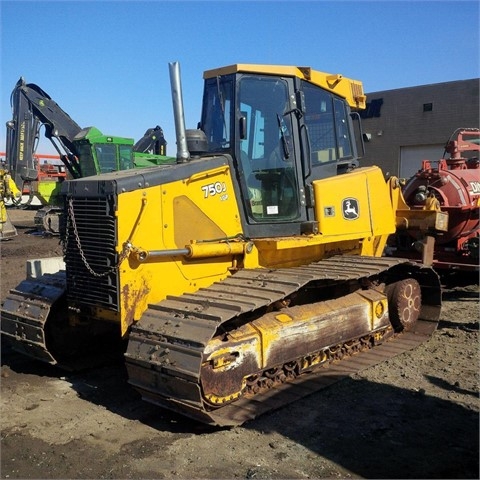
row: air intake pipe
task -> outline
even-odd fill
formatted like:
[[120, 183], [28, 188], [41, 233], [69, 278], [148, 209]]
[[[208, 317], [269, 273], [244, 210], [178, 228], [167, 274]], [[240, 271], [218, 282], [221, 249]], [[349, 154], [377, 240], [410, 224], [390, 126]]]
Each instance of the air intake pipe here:
[[182, 92], [180, 74], [180, 66], [178, 62], [170, 62], [169, 65], [170, 78], [175, 126], [176, 135], [177, 153], [176, 158], [178, 163], [183, 163], [190, 160], [190, 153], [188, 149], [185, 122]]

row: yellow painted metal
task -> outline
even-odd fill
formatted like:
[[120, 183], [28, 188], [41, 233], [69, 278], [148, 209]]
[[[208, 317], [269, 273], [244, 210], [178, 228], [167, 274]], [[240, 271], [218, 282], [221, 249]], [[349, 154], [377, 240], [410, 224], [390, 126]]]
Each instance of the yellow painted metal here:
[[244, 259], [244, 268], [256, 268], [260, 267], [269, 268], [284, 268], [302, 265], [328, 257], [333, 255], [342, 253], [349, 254], [360, 254], [362, 247], [362, 243], [361, 239], [346, 240], [335, 239], [335, 243], [328, 242], [326, 238], [319, 235], [308, 235], [308, 236], [285, 238], [276, 238], [254, 239], [254, 247], [251, 251]]
[[193, 243], [188, 246], [189, 251], [188, 258], [208, 258], [225, 256], [230, 255], [243, 255], [247, 244], [246, 242], [234, 241], [227, 241], [220, 243]]
[[206, 394], [205, 397], [209, 402], [216, 405], [220, 405], [233, 401], [237, 399], [242, 395], [242, 391], [244, 387], [244, 385], [242, 385], [242, 389], [227, 396], [223, 397], [214, 395], [215, 394]]
[[17, 235], [16, 229], [10, 221], [5, 204], [5, 200], [12, 199], [17, 199], [21, 198], [21, 193], [8, 171], [4, 168], [0, 168], [0, 239], [12, 237]]
[[385, 322], [384, 321], [385, 315], [388, 310], [388, 301], [386, 295], [382, 292], [377, 291], [373, 289], [368, 290], [359, 290], [358, 294], [366, 299], [369, 303], [370, 310], [369, 314], [370, 320], [370, 326], [371, 330], [375, 330], [383, 326]]
[[[237, 368], [248, 358], [249, 363], [254, 366], [252, 371], [257, 371], [278, 365], [277, 357], [285, 349], [291, 353], [297, 350], [295, 346], [317, 338], [312, 344], [318, 347], [310, 352], [303, 351], [301, 355], [307, 355], [323, 348], [343, 342], [355, 337], [384, 329], [389, 326], [387, 297], [381, 292], [371, 290], [369, 291], [352, 293], [340, 299], [332, 300], [306, 305], [299, 305], [289, 309], [288, 313], [271, 312], [229, 333], [228, 340], [217, 338], [211, 340], [205, 350], [205, 365], [210, 364], [214, 366], [217, 374]], [[332, 343], [328, 344], [322, 343], [322, 338], [326, 334]], [[315, 362], [320, 363], [323, 359], [321, 354]]]
[[425, 204], [423, 208], [424, 210], [428, 210], [441, 211], [440, 203], [438, 199], [436, 198], [434, 193], [431, 193], [427, 198], [425, 202]]
[[448, 218], [449, 220], [448, 212], [441, 212], [433, 210], [425, 210], [397, 210], [397, 216], [396, 221], [398, 229], [419, 230], [425, 232], [429, 230], [436, 230], [445, 232], [448, 231]]
[[[335, 254], [382, 256], [389, 235], [396, 231], [397, 205], [408, 207], [402, 202], [403, 198], [396, 182], [386, 181], [380, 168], [374, 166], [357, 169], [349, 174], [313, 181], [316, 220], [319, 226], [319, 233], [294, 237], [254, 239], [255, 248], [244, 258], [245, 268], [267, 267], [292, 267], [325, 258]], [[350, 219], [344, 216], [344, 202], [348, 199], [354, 199], [358, 206], [358, 218]]]
[[437, 200], [433, 197], [429, 197], [427, 204], [427, 208], [417, 209], [411, 209], [406, 203], [402, 193], [400, 181], [395, 177], [391, 177], [388, 182], [390, 192], [391, 202], [396, 216], [395, 220], [397, 229], [405, 229], [420, 230], [424, 232], [429, 230], [448, 231], [448, 222], [449, 218], [447, 212], [443, 212], [439, 209]]
[[[338, 343], [345, 341], [351, 333], [351, 325], [355, 324], [365, 333], [384, 328], [388, 323], [388, 307], [386, 297], [379, 292], [372, 292], [371, 298], [357, 293], [348, 295], [342, 299], [320, 302], [315, 304], [298, 306], [289, 310], [290, 323], [278, 318], [278, 314], [268, 314], [253, 322], [261, 339], [261, 364], [264, 369], [277, 363], [271, 359], [272, 352], [280, 352], [283, 344], [302, 344], [302, 338], [318, 338], [320, 343], [324, 331], [338, 330]], [[332, 330], [333, 323], [328, 320], [334, 318], [336, 327]], [[381, 310], [381, 316], [376, 315]]]
[[163, 300], [168, 295], [177, 295], [195, 291], [229, 275], [235, 255], [243, 251], [243, 246], [224, 244], [223, 249], [224, 256], [219, 256], [219, 239], [235, 237], [242, 232], [239, 213], [228, 166], [161, 186], [148, 187], [118, 194], [117, 214], [118, 219], [117, 250], [120, 255], [127, 246], [127, 252], [183, 249], [194, 244], [196, 240], [213, 241], [217, 255], [207, 260], [195, 258], [188, 259], [182, 254], [150, 259], [140, 262], [135, 254], [129, 254], [121, 264], [119, 270], [121, 297], [120, 318], [123, 336], [131, 324], [139, 319], [149, 303]]
[[[205, 348], [204, 355], [205, 360], [201, 368], [212, 368], [212, 373], [220, 376], [225, 372], [231, 371], [242, 366], [243, 362], [249, 361], [253, 372], [260, 370], [262, 367], [262, 349], [261, 338], [257, 330], [250, 324], [246, 324], [229, 333], [229, 338], [236, 343], [233, 349], [230, 343], [226, 346], [224, 340], [217, 337], [211, 340]], [[227, 395], [221, 395], [217, 392], [208, 391], [204, 394], [210, 402], [218, 405], [237, 398], [243, 391], [246, 386], [246, 380], [244, 377], [238, 385], [231, 382], [229, 386], [230, 390]]]
[[[364, 238], [370, 236], [387, 235], [395, 232], [395, 214], [390, 199], [389, 189], [386, 184], [381, 171], [378, 167], [365, 167], [357, 169], [348, 175], [342, 175], [312, 182], [314, 189], [316, 217], [319, 223], [319, 231], [321, 235], [330, 237], [329, 242], [336, 238], [341, 239]], [[345, 202], [351, 199], [357, 200], [358, 208], [355, 215], [352, 219], [345, 214]]]
[[21, 195], [20, 189], [17, 186], [10, 173], [1, 167], [0, 172], [0, 177], [3, 184], [1, 194], [2, 192], [3, 197], [7, 198], [11, 197], [12, 198], [19, 198]]
[[[293, 237], [257, 238], [247, 242], [241, 239], [243, 234], [238, 205], [234, 194], [231, 173], [227, 165], [168, 184], [122, 193], [118, 196], [118, 253], [127, 252], [127, 257], [120, 266], [121, 299], [120, 318], [123, 335], [127, 332], [129, 326], [140, 318], [149, 303], [162, 301], [167, 294], [178, 295], [196, 291], [228, 276], [238, 268], [275, 268], [299, 266], [338, 254], [382, 256], [388, 235], [396, 231], [396, 205], [403, 205], [401, 194], [392, 191], [397, 184], [385, 181], [379, 167], [358, 168], [351, 173], [312, 182], [315, 202], [315, 213], [320, 233]], [[358, 215], [353, 219], [343, 214], [347, 199], [354, 200]], [[143, 262], [139, 252], [160, 251], [161, 255], [146, 256]], [[422, 215], [439, 215], [434, 211], [423, 211]]]
[[139, 262], [144, 262], [161, 257], [165, 257], [184, 256], [189, 259], [223, 257], [227, 255], [243, 255], [250, 245], [250, 242], [243, 241], [239, 239], [228, 239], [218, 242], [198, 243], [194, 242], [182, 249], [174, 250], [150, 251], [146, 251], [136, 248], [132, 249], [134, 255]]
[[60, 197], [61, 186], [62, 184], [61, 182], [54, 180], [43, 180], [38, 182], [37, 183], [38, 195], [43, 205], [53, 205], [61, 202]]
[[346, 99], [346, 100], [351, 107], [362, 109], [366, 109], [366, 95], [364, 94], [362, 82], [344, 77], [340, 74], [333, 74], [317, 71], [310, 67], [275, 65], [241, 64], [235, 64], [210, 70], [204, 72], [204, 79], [241, 72], [269, 75], [296, 77], [305, 80], [332, 92]]
[[[377, 167], [365, 167], [348, 174], [312, 182], [314, 190], [316, 219], [319, 226], [319, 233], [294, 237], [254, 239], [255, 249], [245, 259], [245, 268], [266, 267], [289, 267], [303, 264], [336, 254], [367, 255], [382, 256], [388, 236], [395, 232], [395, 213], [391, 198], [391, 185], [385, 182], [381, 170]], [[355, 199], [358, 206], [358, 218], [348, 219], [343, 215], [344, 201], [349, 198]]]
[[293, 319], [292, 317], [285, 313], [278, 313], [275, 318], [280, 322], [285, 323], [291, 322]]

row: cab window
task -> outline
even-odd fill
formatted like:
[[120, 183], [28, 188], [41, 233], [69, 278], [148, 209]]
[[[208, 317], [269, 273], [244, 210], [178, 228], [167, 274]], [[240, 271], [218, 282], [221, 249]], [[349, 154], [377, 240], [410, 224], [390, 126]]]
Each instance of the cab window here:
[[348, 123], [348, 119], [344, 101], [334, 96], [328, 92], [305, 82], [304, 81], [303, 86], [306, 107], [305, 122], [308, 129], [310, 144], [312, 166], [332, 162], [336, 162], [341, 159], [352, 156], [352, 150], [351, 139], [349, 135]]
[[134, 167], [133, 160], [133, 150], [131, 146], [129, 145], [120, 145], [119, 147], [120, 163], [120, 167], [119, 165], [120, 170], [126, 170], [131, 169]]
[[204, 110], [202, 113], [202, 129], [206, 135], [208, 143], [208, 152], [215, 153], [230, 149], [231, 144], [231, 127], [230, 123], [231, 119], [230, 113], [231, 107], [231, 101], [233, 93], [232, 88], [232, 81], [221, 81], [219, 77], [207, 81], [203, 100]]
[[111, 144], [103, 144], [97, 145], [95, 147], [100, 173], [105, 173], [115, 171], [117, 170], [116, 159], [115, 145]]
[[97, 174], [96, 164], [92, 154], [92, 149], [90, 144], [83, 144], [77, 145], [78, 156], [80, 163], [81, 172], [84, 177], [88, 176], [92, 176]]
[[292, 134], [291, 114], [287, 113], [289, 109], [288, 87], [285, 81], [277, 78], [250, 76], [245, 75], [238, 81], [239, 143], [239, 151], [237, 155], [243, 175], [243, 182], [248, 205], [247, 212], [250, 218], [257, 222], [289, 221], [299, 216], [298, 188], [294, 158], [294, 148]]

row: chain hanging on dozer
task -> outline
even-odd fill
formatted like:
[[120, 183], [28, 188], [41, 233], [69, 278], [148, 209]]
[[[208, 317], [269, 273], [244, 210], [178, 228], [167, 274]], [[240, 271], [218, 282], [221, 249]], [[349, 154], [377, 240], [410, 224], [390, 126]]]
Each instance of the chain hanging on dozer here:
[[118, 258], [118, 260], [116, 264], [110, 267], [102, 273], [95, 272], [88, 262], [82, 247], [81, 242], [76, 223], [73, 206], [73, 201], [72, 197], [68, 197], [68, 210], [67, 221], [65, 227], [65, 235], [62, 241], [62, 247], [64, 256], [65, 258], [70, 235], [69, 237], [70, 225], [72, 228], [75, 241], [83, 263], [87, 270], [94, 276], [100, 278], [104, 277], [117, 270], [118, 270], [121, 264], [128, 256], [133, 247], [130, 241], [124, 242], [122, 251]]

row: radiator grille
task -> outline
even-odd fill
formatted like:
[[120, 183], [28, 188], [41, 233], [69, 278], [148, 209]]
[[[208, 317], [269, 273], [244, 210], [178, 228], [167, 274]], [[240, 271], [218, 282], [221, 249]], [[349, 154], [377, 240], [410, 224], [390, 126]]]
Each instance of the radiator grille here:
[[[67, 278], [67, 295], [70, 306], [97, 306], [117, 311], [119, 306], [118, 289], [118, 270], [114, 268], [117, 263], [118, 257], [115, 249], [116, 245], [116, 218], [114, 214], [113, 198], [73, 198], [71, 202], [76, 227], [76, 231], [67, 207], [65, 228], [67, 229], [65, 252], [65, 258]], [[80, 248], [77, 241], [78, 236]]]

